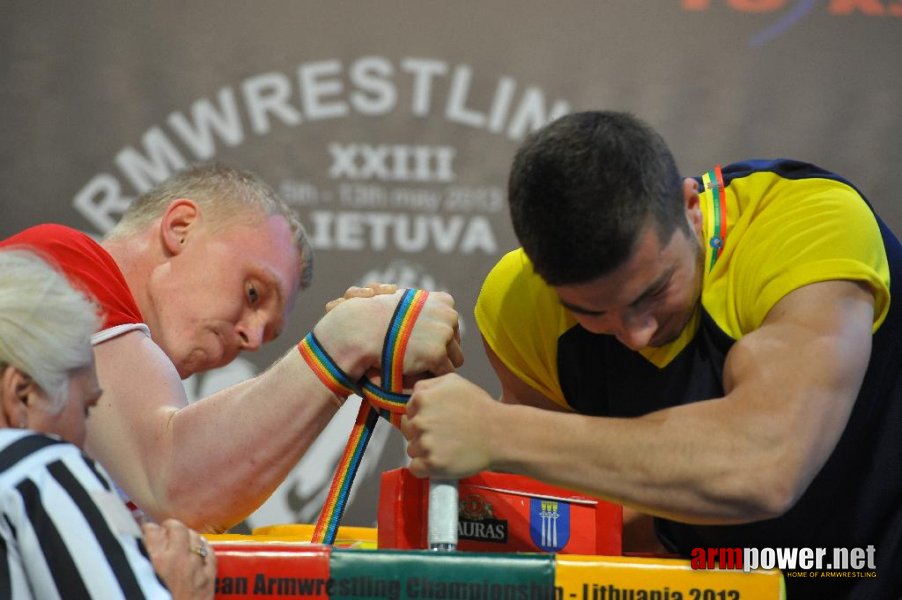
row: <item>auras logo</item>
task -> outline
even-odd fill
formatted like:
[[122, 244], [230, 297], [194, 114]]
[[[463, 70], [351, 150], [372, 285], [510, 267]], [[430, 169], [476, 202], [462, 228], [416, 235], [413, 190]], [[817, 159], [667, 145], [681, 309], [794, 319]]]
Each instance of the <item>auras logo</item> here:
[[761, 46], [782, 35], [812, 14], [821, 13], [839, 17], [857, 15], [872, 17], [897, 18], [902, 16], [902, 0], [681, 0], [681, 8], [686, 11], [697, 12], [706, 11], [719, 4], [741, 13], [774, 13], [776, 20], [754, 35], [749, 42], [751, 46]]
[[492, 505], [481, 496], [477, 494], [470, 494], [460, 499], [459, 506], [458, 535], [459, 539], [502, 544], [508, 544], [508, 521], [495, 518]]

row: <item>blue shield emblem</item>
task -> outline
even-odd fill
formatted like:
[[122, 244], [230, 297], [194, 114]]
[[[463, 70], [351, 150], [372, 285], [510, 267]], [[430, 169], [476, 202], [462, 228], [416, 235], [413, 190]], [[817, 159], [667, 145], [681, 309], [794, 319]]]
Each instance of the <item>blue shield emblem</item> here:
[[558, 552], [566, 546], [570, 537], [570, 503], [556, 500], [536, 498], [530, 498], [530, 532], [533, 543], [544, 552]]

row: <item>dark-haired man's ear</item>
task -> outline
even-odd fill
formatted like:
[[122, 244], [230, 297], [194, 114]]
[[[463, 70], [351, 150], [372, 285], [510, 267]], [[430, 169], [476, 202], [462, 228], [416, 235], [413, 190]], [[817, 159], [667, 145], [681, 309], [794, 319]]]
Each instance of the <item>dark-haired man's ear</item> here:
[[200, 207], [192, 200], [184, 198], [173, 200], [165, 210], [160, 223], [162, 242], [167, 251], [172, 255], [177, 255], [182, 251], [188, 242], [190, 236], [199, 223], [201, 214]]
[[703, 228], [703, 219], [700, 200], [698, 182], [693, 178], [685, 178], [683, 181], [683, 193], [685, 210], [690, 224], [697, 235], [701, 235]]

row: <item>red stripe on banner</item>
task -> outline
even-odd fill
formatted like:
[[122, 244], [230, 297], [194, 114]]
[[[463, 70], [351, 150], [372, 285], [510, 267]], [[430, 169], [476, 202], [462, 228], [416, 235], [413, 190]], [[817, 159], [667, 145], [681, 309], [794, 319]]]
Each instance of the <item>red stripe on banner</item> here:
[[217, 570], [214, 599], [226, 599], [260, 597], [279, 599], [312, 598], [330, 599], [330, 563], [331, 547], [298, 542], [236, 541], [213, 541], [209, 544], [215, 552], [217, 560]]

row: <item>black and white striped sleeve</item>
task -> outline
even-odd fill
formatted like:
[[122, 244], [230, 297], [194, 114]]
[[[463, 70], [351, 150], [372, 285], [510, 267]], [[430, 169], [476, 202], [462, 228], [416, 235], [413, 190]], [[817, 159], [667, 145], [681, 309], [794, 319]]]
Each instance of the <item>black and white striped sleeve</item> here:
[[[140, 530], [103, 472], [74, 446], [45, 436], [31, 434], [18, 436], [8, 443], [0, 443], [0, 491], [2, 495], [2, 515], [0, 528], [3, 556], [0, 566], [0, 598], [7, 594], [15, 598], [169, 598], [170, 594], [155, 573], [142, 542]], [[10, 440], [8, 435], [2, 435], [0, 441]]]

